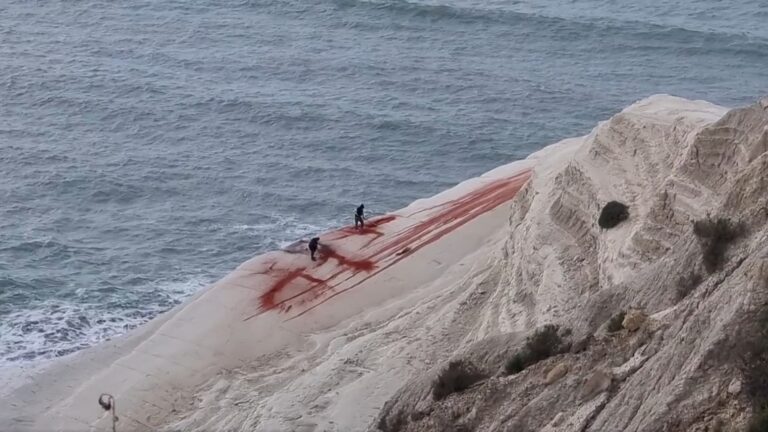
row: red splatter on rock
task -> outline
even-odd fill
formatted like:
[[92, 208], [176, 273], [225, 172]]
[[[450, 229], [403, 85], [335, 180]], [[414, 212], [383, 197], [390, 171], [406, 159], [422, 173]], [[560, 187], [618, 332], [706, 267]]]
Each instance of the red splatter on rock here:
[[[312, 268], [300, 267], [289, 269], [278, 269], [272, 262], [267, 273], [280, 276], [260, 297], [260, 311], [247, 319], [269, 310], [295, 311], [296, 306], [310, 304], [294, 315], [295, 319], [332, 298], [357, 286], [422, 248], [434, 242], [479, 216], [512, 199], [532, 175], [530, 171], [524, 171], [512, 177], [493, 181], [461, 197], [430, 208], [420, 210], [412, 215], [435, 213], [429, 217], [389, 236], [383, 244], [373, 244], [369, 251], [368, 247], [377, 239], [385, 235], [378, 228], [395, 220], [398, 216], [388, 215], [368, 220], [364, 228], [345, 227], [324, 236], [324, 240], [331, 241], [359, 235], [374, 237], [360, 249], [368, 252], [364, 258], [352, 258], [342, 254], [330, 245], [321, 243], [317, 260]], [[323, 280], [308, 273], [315, 268], [322, 268], [333, 264], [339, 269]], [[343, 283], [348, 281], [361, 272], [368, 273], [363, 279], [355, 279], [350, 285], [339, 287]], [[301, 253], [298, 242], [284, 252], [292, 254]]]
[[260, 296], [260, 301], [262, 309], [265, 310], [273, 309], [277, 305], [281, 303], [275, 299], [276, 295], [278, 294], [292, 282], [304, 273], [305, 268], [302, 267], [289, 271], [275, 282], [272, 287]]
[[321, 245], [321, 254], [337, 261], [340, 265], [356, 271], [363, 271], [370, 272], [376, 267], [373, 261], [369, 259], [356, 260], [344, 256], [335, 251], [331, 246], [325, 245]]

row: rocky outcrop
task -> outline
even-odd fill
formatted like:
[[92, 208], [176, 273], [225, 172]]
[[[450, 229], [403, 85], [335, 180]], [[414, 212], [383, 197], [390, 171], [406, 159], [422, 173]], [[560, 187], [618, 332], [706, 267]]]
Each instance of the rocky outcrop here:
[[623, 328], [631, 332], [637, 331], [645, 322], [647, 318], [645, 314], [641, 311], [636, 310], [632, 310], [627, 312], [623, 320], [622, 324]]
[[[550, 431], [641, 432], [707, 430], [715, 424], [738, 429], [747, 421], [751, 405], [744, 393], [740, 359], [748, 329], [768, 298], [768, 101], [725, 113], [710, 104], [657, 95], [636, 104], [596, 128], [571, 156], [537, 168], [533, 179], [513, 202], [504, 252], [483, 275], [495, 282], [484, 288], [488, 292], [476, 306], [476, 323], [466, 322], [467, 345], [451, 354], [463, 358], [485, 358], [487, 370], [499, 370], [505, 359], [477, 353], [474, 347], [505, 344], [504, 353], [518, 350], [524, 335], [547, 322], [570, 328], [574, 340], [591, 342], [536, 364], [514, 375], [498, 373], [461, 392], [437, 402], [419, 389], [428, 388], [432, 378], [425, 374], [407, 382], [387, 403], [370, 429], [386, 431]], [[703, 269], [702, 254], [692, 223], [709, 215], [742, 222], [746, 233], [728, 246], [722, 267], [710, 273]], [[632, 217], [609, 230], [601, 230], [596, 221], [602, 208], [613, 199], [626, 204]], [[597, 332], [610, 317], [625, 309], [624, 331], [608, 334]], [[680, 278], [697, 281], [679, 294]]]
[[547, 373], [545, 379], [545, 384], [551, 384], [557, 381], [562, 378], [567, 374], [568, 370], [568, 364], [565, 362], [556, 365], [551, 369]]

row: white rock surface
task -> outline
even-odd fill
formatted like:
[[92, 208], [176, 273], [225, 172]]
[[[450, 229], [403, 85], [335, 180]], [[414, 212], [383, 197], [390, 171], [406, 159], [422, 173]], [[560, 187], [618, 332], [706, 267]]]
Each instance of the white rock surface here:
[[740, 393], [742, 388], [742, 383], [740, 379], [738, 378], [734, 378], [730, 383], [727, 390], [729, 394], [736, 395]]

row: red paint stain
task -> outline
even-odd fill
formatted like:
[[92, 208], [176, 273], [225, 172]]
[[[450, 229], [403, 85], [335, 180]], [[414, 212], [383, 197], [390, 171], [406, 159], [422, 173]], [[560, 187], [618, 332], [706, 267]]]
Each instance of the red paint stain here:
[[365, 227], [378, 227], [386, 224], [395, 220], [398, 217], [394, 215], [385, 215], [380, 217], [370, 219], [365, 222]]
[[326, 282], [318, 278], [316, 278], [310, 275], [304, 274], [299, 275], [304, 279], [314, 283], [320, 284], [324, 284], [322, 283]]
[[304, 272], [305, 268], [302, 267], [289, 271], [274, 283], [272, 287], [260, 296], [260, 302], [263, 310], [273, 309], [278, 303], [275, 298], [278, 293], [279, 293]]
[[[373, 261], [365, 259], [360, 260], [347, 257], [339, 253], [331, 246], [321, 244], [318, 253], [318, 265], [322, 266], [330, 259], [335, 260], [342, 269], [324, 280], [306, 273], [308, 269], [301, 267], [286, 271], [268, 290], [259, 297], [260, 312], [277, 309], [287, 312], [291, 307], [290, 302], [306, 294], [311, 294], [313, 300], [332, 288], [327, 282], [349, 271], [352, 275], [362, 272], [369, 272], [375, 270], [375, 265]], [[291, 295], [285, 292], [289, 287], [298, 291]], [[300, 303], [307, 302], [303, 299]], [[251, 319], [253, 315], [245, 319]], [[310, 283], [307, 287], [306, 281]]]
[[320, 252], [324, 256], [326, 256], [335, 260], [341, 265], [355, 271], [362, 271], [371, 272], [375, 267], [373, 260], [367, 259], [357, 260], [346, 257], [337, 252], [329, 245], [322, 245]]
[[[269, 310], [275, 309], [288, 312], [298, 305], [312, 304], [295, 315], [290, 319], [298, 317], [316, 308], [321, 304], [342, 293], [352, 289], [421, 249], [431, 244], [477, 217], [486, 213], [511, 200], [530, 178], [532, 172], [524, 171], [512, 177], [493, 181], [461, 197], [427, 209], [421, 209], [408, 217], [427, 214], [427, 218], [401, 231], [389, 235], [389, 239], [382, 244], [375, 246], [365, 258], [354, 259], [340, 253], [332, 246], [323, 242], [337, 240], [356, 235], [375, 236], [361, 248], [366, 249], [375, 240], [385, 235], [377, 228], [396, 219], [394, 214], [368, 220], [364, 229], [346, 227], [328, 234], [321, 241], [318, 259], [313, 268], [321, 268], [328, 265], [336, 265], [339, 269], [324, 280], [308, 274], [305, 267], [288, 270], [270, 268], [271, 272], [283, 275], [260, 297], [260, 311], [247, 319]], [[366, 272], [366, 276], [349, 286], [339, 289], [339, 285], [361, 273]], [[290, 288], [293, 292], [284, 294], [278, 299], [278, 294]], [[332, 259], [336, 264], [329, 263]]]
[[372, 243], [375, 239], [385, 235], [380, 231], [380, 227], [389, 223], [395, 220], [398, 216], [392, 215], [383, 216], [366, 220], [365, 224], [362, 228], [357, 228], [353, 226], [347, 226], [333, 232], [330, 236], [325, 239], [330, 240], [337, 240], [350, 237], [351, 236], [368, 236], [372, 235], [375, 237], [365, 245]]
[[[452, 231], [472, 220], [476, 217], [487, 212], [512, 199], [516, 194], [527, 182], [531, 174], [529, 170], [508, 179], [493, 182], [463, 197], [444, 204], [447, 208], [434, 217], [412, 227], [396, 237], [383, 249], [388, 250], [397, 248], [409, 240], [422, 239], [420, 243], [410, 248], [407, 253], [395, 254], [396, 258], [372, 274], [348, 287], [334, 292], [320, 302], [302, 311], [289, 319], [295, 319], [309, 312], [334, 297], [358, 286], [380, 272], [392, 266], [417, 250], [432, 243]], [[430, 235], [420, 235], [430, 227], [444, 226], [449, 222], [455, 223]]]

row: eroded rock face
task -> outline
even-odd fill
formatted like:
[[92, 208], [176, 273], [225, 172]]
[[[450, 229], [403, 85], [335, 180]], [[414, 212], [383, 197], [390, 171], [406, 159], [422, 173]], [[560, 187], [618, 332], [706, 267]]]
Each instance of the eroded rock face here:
[[611, 384], [612, 380], [612, 376], [607, 372], [601, 369], [597, 369], [590, 374], [584, 383], [581, 390], [582, 398], [585, 400], [590, 400], [595, 396], [607, 390]]
[[[762, 279], [768, 260], [768, 111], [760, 103], [727, 112], [708, 104], [660, 96], [641, 101], [596, 128], [569, 157], [543, 163], [512, 205], [508, 238], [500, 258], [485, 272], [494, 285], [484, 287], [486, 303], [477, 303], [476, 324], [467, 324], [467, 340], [474, 342], [491, 335], [515, 331], [525, 334], [541, 324], [552, 323], [572, 329], [574, 342], [593, 338], [589, 344], [575, 343], [570, 351], [532, 366], [514, 376], [492, 376], [471, 389], [428, 406], [417, 420], [406, 415], [424, 381], [418, 377], [405, 384], [379, 414], [379, 420], [399, 431], [471, 430], [478, 431], [547, 431], [640, 432], [706, 430], [716, 418], [725, 418], [729, 427], [740, 428], [748, 411], [740, 398], [742, 382], [737, 379], [738, 342], [743, 329], [754, 319], [755, 307], [768, 299], [766, 284]], [[710, 275], [702, 271], [702, 257], [691, 224], [709, 214], [744, 222], [747, 233], [729, 247], [723, 267]], [[602, 204], [619, 196], [633, 212], [617, 229], [601, 231], [596, 221]], [[627, 310], [623, 325], [629, 332], [596, 335], [596, 330], [620, 310]], [[697, 271], [704, 276], [683, 299], [675, 292], [681, 275]], [[472, 355], [468, 344], [454, 352]]]

